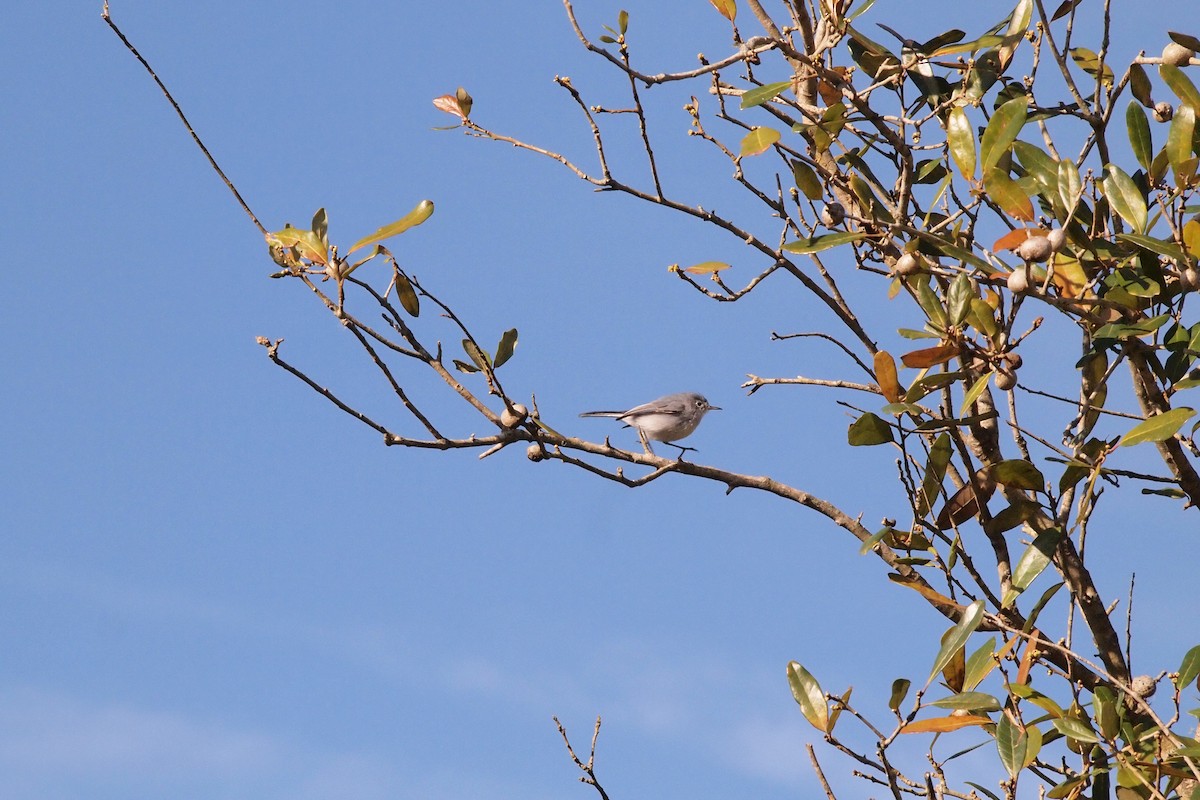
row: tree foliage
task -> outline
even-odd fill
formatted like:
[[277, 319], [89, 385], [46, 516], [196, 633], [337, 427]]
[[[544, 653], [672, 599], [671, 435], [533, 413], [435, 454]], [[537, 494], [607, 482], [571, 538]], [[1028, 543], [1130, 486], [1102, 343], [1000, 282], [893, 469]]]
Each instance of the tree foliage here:
[[[478, 336], [431, 287], [406, 272], [383, 242], [430, 219], [429, 200], [340, 253], [330, 241], [323, 209], [308, 227], [265, 232], [277, 278], [301, 282], [345, 328], [412, 418], [395, 424], [372, 419], [283, 358], [278, 341], [262, 341], [271, 359], [393, 445], [440, 450], [479, 449], [481, 458], [518, 444], [532, 461], [557, 461], [632, 487], [672, 473], [773, 494], [824, 515], [887, 565], [892, 582], [916, 592], [951, 623], [941, 642], [930, 643], [931, 669], [918, 686], [898, 679], [882, 714], [856, 707], [849, 692], [830, 695], [801, 663], [787, 665], [787, 678], [802, 715], [831, 746], [853, 758], [863, 779], [892, 795], [975, 797], [1199, 797], [1200, 744], [1190, 731], [1200, 647], [1180, 646], [1180, 661], [1155, 676], [1133, 676], [1128, 651], [1085, 558], [1088, 528], [1116, 504], [1200, 504], [1194, 389], [1199, 384], [1200, 207], [1197, 203], [1200, 93], [1189, 75], [1200, 40], [1174, 31], [1162, 55], [1110, 64], [1107, 14], [1069, 0], [1050, 10], [1039, 0], [1021, 0], [988, 29], [950, 30], [921, 43], [870, 21], [871, 1], [788, 2], [774, 18], [756, 1], [712, 0], [714, 23], [730, 27], [728, 55], [656, 74], [633, 67], [637, 13], [622, 12], [601, 33], [587, 30], [567, 0], [564, 9], [581, 45], [628, 79], [627, 107], [612, 110], [558, 77], [595, 146], [591, 166], [491, 128], [465, 88], [432, 101], [468, 136], [503, 143], [554, 161], [596, 189], [624, 194], [725, 232], [750, 249], [743, 265], [711, 261], [674, 269], [683, 285], [717, 302], [735, 302], [772, 281], [796, 281], [836, 322], [816, 332], [845, 354], [843, 375], [748, 378], [744, 388], [813, 386], [852, 398], [848, 446], [871, 446], [894, 464], [904, 498], [876, 531], [863, 526], [855, 512], [774, 479], [581, 439], [501, 382], [502, 367], [517, 353], [516, 327], [494, 341]], [[679, 134], [698, 139], [729, 166], [732, 190], [754, 199], [757, 209], [744, 217], [718, 214], [712, 199], [676, 195], [656, 153]], [[487, 435], [451, 435], [435, 413], [410, 399], [408, 361], [470, 404], [491, 428]], [[905, 737], [932, 734], [952, 740], [983, 733], [996, 753], [994, 775], [956, 775], [953, 762], [974, 748], [928, 749], [926, 762], [905, 766], [892, 757]], [[647, 88], [670, 82], [693, 87], [680, 127], [665, 134], [648, 124]], [[648, 177], [611, 157], [616, 114], [633, 115]], [[1086, 11], [1102, 18], [1098, 42], [1076, 41], [1075, 18]], [[894, 355], [878, 343], [896, 337], [912, 343]], [[446, 324], [462, 346], [442, 352]], [[597, 789], [592, 760], [574, 759]], [[1029, 591], [1044, 573], [1055, 576], [1046, 589]], [[834, 258], [855, 265], [851, 282]]]

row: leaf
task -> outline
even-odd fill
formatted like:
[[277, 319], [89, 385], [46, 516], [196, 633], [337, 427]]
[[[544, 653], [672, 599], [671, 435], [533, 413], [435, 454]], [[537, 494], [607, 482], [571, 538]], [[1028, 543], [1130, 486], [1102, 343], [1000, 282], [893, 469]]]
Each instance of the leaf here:
[[888, 702], [889, 710], [897, 711], [904, 700], [911, 686], [911, 680], [904, 678], [899, 678], [893, 681]]
[[881, 394], [891, 403], [899, 402], [903, 393], [898, 381], [896, 365], [893, 357], [886, 351], [880, 350], [874, 354], [874, 366], [875, 378], [879, 385]]
[[454, 367], [461, 372], [471, 374], [480, 372], [480, 369], [470, 364], [468, 364], [458, 359], [454, 359], [453, 361]]
[[939, 497], [946, 470], [952, 455], [952, 446], [948, 432], [942, 432], [937, 438], [931, 448], [925, 469], [921, 488], [916, 500], [916, 511], [918, 516], [924, 516], [933, 506], [935, 502]]
[[971, 301], [976, 298], [975, 291], [966, 273], [959, 273], [952, 282], [947, 292], [947, 311], [949, 324], [956, 327], [961, 326], [966, 319], [971, 307]]
[[618, 27], [622, 35], [628, 31], [628, 23], [629, 15], [626, 10], [621, 10], [618, 15]]
[[328, 250], [327, 246], [314, 231], [298, 229], [286, 224], [284, 229], [269, 234], [268, 239], [269, 244], [277, 243], [284, 248], [296, 248], [300, 257], [307, 259], [315, 264], [324, 265], [328, 264]]
[[322, 207], [315, 212], [312, 219], [311, 228], [313, 232], [322, 242], [327, 244], [328, 240], [328, 219], [326, 209]]
[[1051, 721], [1054, 728], [1066, 736], [1086, 743], [1100, 743], [1101, 739], [1090, 726], [1081, 720], [1070, 717], [1061, 717]]
[[794, 697], [807, 721], [822, 733], [827, 732], [829, 723], [828, 708], [824, 693], [821, 689], [818, 682], [802, 665], [795, 661], [791, 661], [787, 668], [788, 681]]
[[930, 683], [939, 674], [962, 647], [970, 636], [982, 622], [984, 613], [983, 609], [984, 601], [980, 599], [972, 603], [966, 608], [957, 624], [948, 632], [936, 657], [927, 682]]
[[791, 81], [782, 81], [763, 85], [744, 92], [741, 99], [741, 109], [746, 109], [760, 105], [774, 98], [792, 85]]
[[394, 280], [399, 300], [405, 311], [415, 318], [419, 316], [419, 299], [408, 278], [404, 273], [397, 268], [394, 268]]
[[1045, 484], [1045, 480], [1041, 472], [1030, 462], [1018, 459], [1012, 459], [999, 462], [991, 466], [988, 472], [992, 480], [1005, 486], [1033, 491], [1043, 491]]
[[518, 341], [518, 332], [515, 327], [504, 332], [498, 344], [494, 361], [494, 367], [498, 368], [508, 361], [512, 356]]
[[722, 15], [732, 22], [736, 19], [737, 10], [735, 0], [709, 0], [718, 11]]
[[1017, 247], [1027, 239], [1037, 236], [1046, 236], [1049, 232], [1041, 228], [1017, 228], [1002, 236], [993, 244], [991, 249], [995, 252], [1006, 251], [1006, 250], [1015, 251]]
[[1023, 95], [1006, 102], [996, 110], [984, 131], [981, 141], [981, 165], [985, 172], [998, 165], [1002, 156], [1009, 150], [1026, 121], [1029, 98]]
[[446, 94], [433, 99], [432, 104], [439, 110], [453, 115], [465, 121], [469, 112], [469, 105], [466, 114], [456, 95]]
[[1064, 213], [1063, 219], [1065, 223], [1069, 214], [1076, 206], [1082, 194], [1083, 188], [1077, 165], [1068, 159], [1064, 159], [1058, 163], [1058, 179], [1060, 199], [1063, 205]]
[[844, 231], [812, 237], [785, 244], [782, 249], [795, 254], [810, 254], [820, 252], [844, 244], [861, 240], [867, 235], [862, 231]]
[[1033, 220], [1033, 206], [1028, 195], [1018, 182], [1012, 180], [1004, 170], [997, 168], [991, 168], [984, 171], [983, 185], [986, 191], [1003, 211], [1016, 219], [1028, 222]]
[[772, 127], [754, 127], [743, 139], [740, 145], [739, 156], [743, 157], [757, 155], [764, 152], [781, 139], [781, 133]]
[[1126, 118], [1126, 126], [1131, 145], [1138, 162], [1148, 173], [1151, 167], [1153, 156], [1152, 136], [1147, 116], [1144, 110], [1137, 103], [1131, 102], [1127, 105]]
[[1016, 595], [1028, 588], [1037, 577], [1044, 571], [1051, 561], [1055, 550], [1066, 534], [1061, 528], [1055, 527], [1042, 532], [1035, 537], [1034, 541], [1030, 544], [1013, 570], [1012, 579], [1013, 590], [1011, 598], [1006, 595], [1002, 603], [1002, 607], [1009, 607]]
[[730, 264], [724, 262], [714, 261], [707, 261], [685, 268], [684, 271], [691, 274], [716, 274], [723, 270], [730, 268]]
[[1175, 173], [1177, 186], [1181, 188], [1187, 186], [1195, 172], [1195, 163], [1191, 157], [1195, 127], [1195, 107], [1183, 102], [1177, 109], [1169, 127], [1165, 150], [1168, 161]]
[[950, 152], [956, 167], [965, 180], [973, 180], [976, 168], [977, 157], [974, 133], [963, 107], [955, 107], [950, 113], [947, 119], [947, 140]]
[[791, 163], [794, 178], [797, 188], [810, 200], [818, 200], [822, 197], [824, 192], [822, 182], [813, 169], [799, 159], [793, 159]]
[[462, 339], [462, 347], [468, 356], [479, 370], [486, 371], [489, 367], [489, 360], [488, 356], [476, 343], [469, 339]]
[[1083, 1], [1081, 0], [1063, 0], [1051, 16], [1051, 22], [1056, 21], [1069, 14], [1077, 6]]
[[1128, 174], [1115, 164], [1107, 164], [1105, 168], [1106, 174], [1102, 187], [1110, 204], [1120, 217], [1139, 233], [1145, 233], [1147, 221], [1147, 206], [1142, 194]]
[[964, 395], [960, 410], [960, 415], [966, 415], [973, 405], [982, 395], [988, 384], [990, 378], [995, 374], [995, 369], [981, 375]]
[[1178, 263], [1185, 263], [1187, 259], [1183, 250], [1173, 243], [1164, 241], [1150, 236], [1123, 233], [1116, 236], [1119, 241], [1130, 243], [1154, 253], [1174, 260]]
[[426, 221], [434, 211], [434, 204], [428, 200], [422, 200], [413, 210], [399, 220], [378, 229], [375, 233], [360, 240], [352, 246], [347, 255], [361, 248], [400, 234]]
[[848, 428], [848, 444], [852, 446], [871, 446], [895, 441], [891, 427], [883, 419], [872, 413], [868, 412], [853, 422]]
[[1148, 108], [1154, 108], [1152, 96], [1151, 84], [1144, 68], [1140, 64], [1134, 63], [1129, 66], [1131, 93], [1139, 103]]
[[1181, 103], [1191, 105], [1193, 109], [1200, 108], [1200, 92], [1188, 77], [1176, 66], [1163, 64], [1159, 66], [1159, 75], [1176, 96], [1180, 99]]
[[1151, 417], [1138, 424], [1124, 435], [1119, 442], [1119, 446], [1131, 446], [1142, 443], [1163, 441], [1173, 436], [1197, 411], [1182, 406]]
[[1024, 766], [1029, 743], [1028, 735], [1006, 714], [999, 719], [996, 731], [996, 741], [1001, 761], [1011, 778], [1015, 778]]
[[992, 724], [992, 720], [988, 717], [977, 715], [951, 715], [951, 716], [931, 718], [914, 721], [905, 725], [898, 732], [902, 734], [925, 733], [941, 733], [960, 729], [967, 726]]
[[993, 712], [1001, 710], [1001, 704], [997, 698], [990, 694], [970, 691], [956, 693], [949, 697], [932, 702], [931, 705], [942, 708]]
[[1194, 51], [1200, 52], [1200, 38], [1179, 32], [1172, 31], [1168, 31], [1168, 36], [1175, 42]]
[[920, 369], [926, 369], [949, 361], [958, 355], [958, 346], [951, 344], [947, 344], [918, 350], [902, 355], [901, 360], [906, 367]]
[[1113, 72], [1109, 65], [1101, 62], [1099, 56], [1093, 51], [1086, 48], [1078, 47], [1070, 49], [1069, 53], [1074, 61], [1084, 72], [1093, 77], [1099, 76], [1102, 83], [1111, 86], [1114, 80]]
[[1181, 690], [1189, 685], [1200, 676], [1200, 644], [1188, 650], [1181, 662], [1176, 679], [1176, 687]]
[[995, 650], [995, 642], [993, 638], [973, 652], [966, 660], [964, 674], [964, 689], [971, 690], [978, 686], [997, 665], [997, 661], [993, 657]]

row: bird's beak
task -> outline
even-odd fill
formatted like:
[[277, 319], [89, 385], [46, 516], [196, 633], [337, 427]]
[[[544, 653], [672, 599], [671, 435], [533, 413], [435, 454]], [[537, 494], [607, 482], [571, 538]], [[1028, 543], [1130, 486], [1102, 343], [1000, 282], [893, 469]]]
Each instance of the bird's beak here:
[[710, 406], [709, 405], [708, 410], [724, 410], [720, 407]]

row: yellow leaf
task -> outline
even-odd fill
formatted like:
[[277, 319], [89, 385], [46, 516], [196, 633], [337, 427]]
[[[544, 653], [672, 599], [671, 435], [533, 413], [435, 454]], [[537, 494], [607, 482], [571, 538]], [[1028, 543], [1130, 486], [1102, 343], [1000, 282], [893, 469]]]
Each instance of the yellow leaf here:
[[693, 274], [715, 274], [723, 270], [730, 268], [731, 264], [715, 261], [707, 261], [685, 268], [684, 271]]
[[985, 716], [967, 714], [965, 715], [953, 715], [914, 721], [902, 727], [899, 732], [904, 734], [915, 733], [946, 732], [973, 725], [980, 726], [993, 723], [991, 719]]
[[880, 350], [875, 353], [874, 360], [875, 377], [879, 384], [881, 393], [889, 402], [894, 403], [899, 401], [903, 394], [898, 381], [896, 365], [893, 357], [886, 351]]
[[380, 228], [373, 234], [362, 239], [355, 243], [347, 254], [348, 255], [361, 248], [400, 234], [413, 227], [422, 223], [430, 217], [434, 209], [434, 204], [428, 200], [422, 200], [416, 207], [401, 219]]
[[781, 139], [781, 135], [778, 130], [768, 127], [756, 127], [748, 134], [743, 139], [740, 146], [739, 156], [748, 156], [761, 154]]
[[735, 21], [737, 10], [735, 0], [709, 0], [718, 11], [723, 16], [731, 21]]

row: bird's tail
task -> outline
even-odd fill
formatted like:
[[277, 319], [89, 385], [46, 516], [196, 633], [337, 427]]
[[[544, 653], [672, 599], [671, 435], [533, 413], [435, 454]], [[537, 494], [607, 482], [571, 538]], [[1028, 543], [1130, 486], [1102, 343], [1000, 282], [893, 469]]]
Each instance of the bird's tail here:
[[601, 417], [620, 418], [627, 412], [621, 411], [590, 411], [579, 414], [580, 417]]

